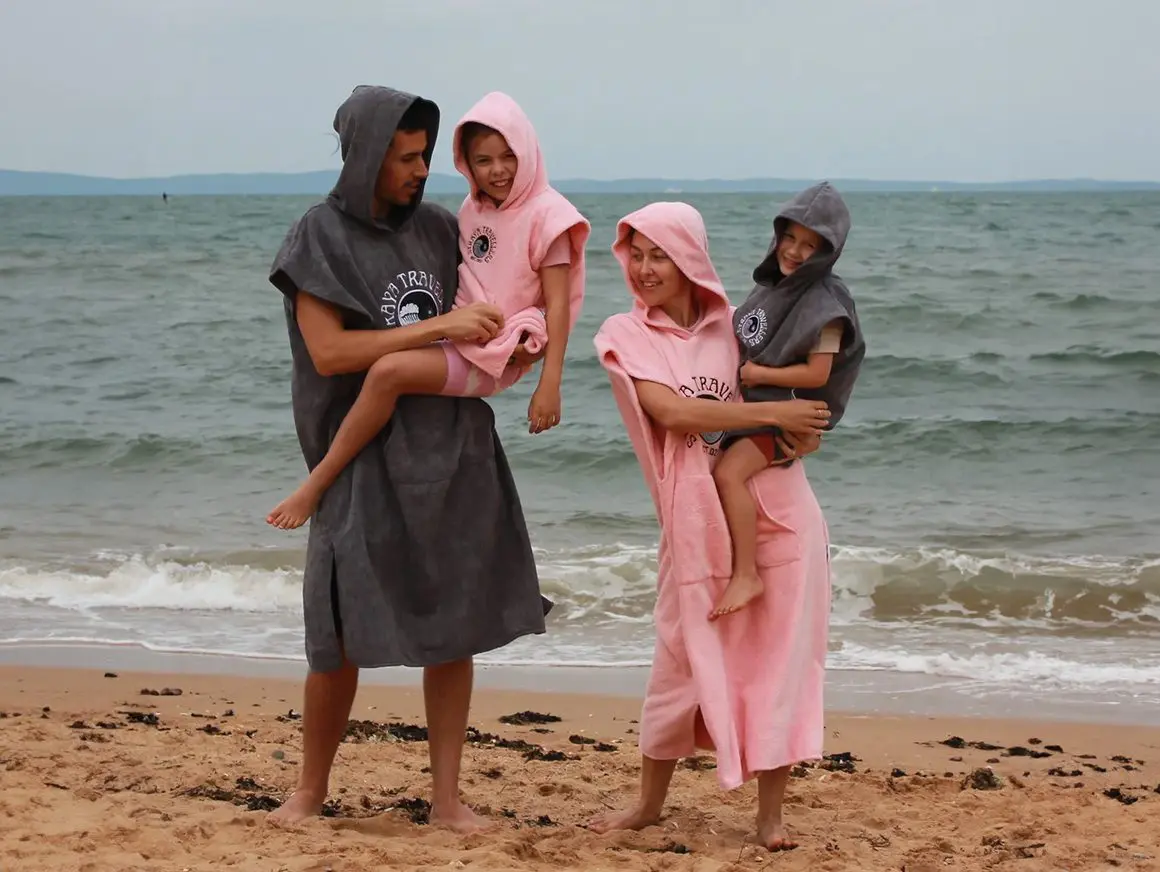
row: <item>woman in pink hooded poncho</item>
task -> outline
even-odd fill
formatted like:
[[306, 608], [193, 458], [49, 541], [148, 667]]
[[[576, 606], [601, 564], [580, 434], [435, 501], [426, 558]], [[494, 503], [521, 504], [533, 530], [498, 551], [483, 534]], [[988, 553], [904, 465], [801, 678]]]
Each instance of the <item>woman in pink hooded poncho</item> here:
[[[304, 525], [338, 475], [389, 422], [400, 394], [435, 394], [460, 397], [489, 397], [509, 388], [528, 372], [531, 362], [544, 357], [540, 380], [528, 408], [529, 432], [541, 433], [561, 423], [560, 393], [566, 344], [581, 311], [585, 282], [584, 254], [591, 225], [550, 183], [534, 127], [518, 104], [508, 95], [494, 91], [481, 98], [457, 124], [454, 135], [455, 164], [471, 187], [458, 213], [460, 256], [455, 308], [474, 306], [492, 314], [480, 342], [438, 342], [431, 346], [385, 355], [368, 370], [362, 389], [325, 455], [297, 490], [271, 511], [266, 522], [285, 530]], [[438, 313], [422, 311], [421, 303], [401, 298], [386, 305], [397, 306], [397, 322], [406, 326]]]
[[[703, 220], [694, 208], [682, 203], [654, 203], [621, 219], [613, 248], [634, 298], [633, 311], [609, 317], [594, 340], [654, 502], [660, 526], [655, 652], [641, 717], [642, 784], [639, 802], [628, 810], [599, 816], [588, 823], [593, 830], [638, 829], [658, 822], [677, 761], [699, 747], [716, 750], [718, 783], [728, 791], [757, 776], [759, 784], [757, 836], [771, 850], [792, 848], [780, 815], [790, 765], [821, 756], [823, 735], [822, 701], [830, 593], [827, 530], [802, 464], [769, 467], [749, 482], [758, 510], [758, 564], [767, 594], [727, 621], [709, 621], [714, 605], [731, 576], [730, 538], [712, 475], [724, 430], [772, 425], [788, 432], [820, 432], [829, 416], [824, 403], [805, 400], [762, 403], [738, 403], [738, 354], [731, 321], [731, 306], [711, 261]], [[799, 457], [818, 446], [814, 437], [791, 446]]]

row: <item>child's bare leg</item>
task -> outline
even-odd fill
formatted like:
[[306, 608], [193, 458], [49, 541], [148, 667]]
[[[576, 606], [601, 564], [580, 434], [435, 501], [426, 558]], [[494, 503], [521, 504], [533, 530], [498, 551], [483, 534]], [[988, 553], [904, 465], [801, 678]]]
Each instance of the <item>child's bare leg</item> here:
[[290, 496], [276, 506], [266, 519], [268, 523], [282, 529], [291, 529], [301, 526], [313, 513], [327, 488], [331, 486], [341, 472], [384, 427], [392, 416], [399, 396], [405, 394], [437, 394], [442, 390], [447, 378], [447, 364], [445, 352], [440, 346], [391, 353], [382, 357], [369, 369], [358, 397], [343, 421], [325, 457], [311, 472], [305, 482]]
[[747, 486], [748, 480], [770, 464], [764, 451], [751, 439], [743, 438], [733, 443], [724, 453], [714, 470], [714, 477], [732, 540], [733, 562], [731, 580], [709, 616], [710, 621], [739, 610], [764, 592], [764, 587], [757, 570], [756, 561], [756, 507]]

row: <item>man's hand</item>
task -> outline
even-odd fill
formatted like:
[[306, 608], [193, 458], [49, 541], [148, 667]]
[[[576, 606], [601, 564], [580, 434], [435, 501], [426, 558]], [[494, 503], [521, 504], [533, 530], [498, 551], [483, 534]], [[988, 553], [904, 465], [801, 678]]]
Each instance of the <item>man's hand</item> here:
[[448, 339], [455, 341], [476, 342], [483, 344], [494, 338], [503, 327], [504, 319], [502, 313], [496, 306], [486, 303], [473, 303], [440, 316], [438, 322], [441, 333]]
[[535, 434], [544, 432], [560, 423], [562, 409], [560, 390], [558, 386], [540, 384], [534, 393], [529, 405], [528, 412], [529, 432]]

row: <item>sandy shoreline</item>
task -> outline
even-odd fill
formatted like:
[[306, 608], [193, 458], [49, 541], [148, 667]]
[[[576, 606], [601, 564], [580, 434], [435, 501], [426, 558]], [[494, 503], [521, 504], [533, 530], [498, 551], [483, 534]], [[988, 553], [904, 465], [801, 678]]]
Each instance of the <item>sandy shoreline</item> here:
[[[804, 768], [791, 780], [787, 822], [803, 847], [776, 858], [745, 842], [752, 821], [753, 785], [727, 795], [718, 791], [708, 756], [678, 770], [667, 819], [642, 833], [597, 836], [577, 826], [587, 817], [632, 797], [639, 770], [634, 735], [640, 700], [632, 696], [480, 689], [470, 723], [491, 738], [470, 742], [465, 752], [464, 798], [498, 822], [494, 833], [463, 838], [422, 823], [427, 779], [421, 696], [416, 686], [364, 684], [356, 701], [351, 732], [339, 751], [331, 793], [334, 814], [287, 833], [267, 825], [262, 809], [277, 803], [292, 785], [300, 755], [300, 680], [215, 674], [167, 673], [0, 666], [0, 869], [8, 870], [221, 870], [304, 872], [471, 867], [480, 870], [617, 869], [623, 870], [876, 869], [1160, 869], [1155, 820], [1160, 805], [1160, 736], [1154, 728], [989, 719], [830, 715], [825, 748], [838, 772], [819, 766]], [[973, 770], [989, 766], [998, 777], [998, 789], [963, 787]], [[499, 718], [528, 710], [561, 718], [544, 724], [509, 725]], [[180, 696], [141, 693], [180, 688]], [[967, 747], [942, 745], [954, 735]]]
[[[1031, 683], [1015, 693], [990, 694], [968, 679], [881, 670], [829, 670], [826, 679], [826, 709], [834, 712], [873, 713], [892, 716], [1002, 718], [1152, 726], [1160, 728], [1160, 708], [1145, 699], [1136, 700], [1096, 691], [1060, 693], [1046, 684]], [[251, 677], [301, 681], [306, 669], [304, 661], [203, 653], [156, 651], [134, 644], [121, 645], [59, 642], [0, 642], [0, 667], [13, 666], [110, 669], [120, 671]], [[476, 687], [483, 689], [530, 691], [538, 693], [546, 690], [638, 698], [644, 693], [648, 668], [631, 666], [545, 666], [522, 664], [479, 664], [476, 670]], [[363, 671], [363, 684], [417, 687], [421, 672], [414, 669], [392, 668]]]

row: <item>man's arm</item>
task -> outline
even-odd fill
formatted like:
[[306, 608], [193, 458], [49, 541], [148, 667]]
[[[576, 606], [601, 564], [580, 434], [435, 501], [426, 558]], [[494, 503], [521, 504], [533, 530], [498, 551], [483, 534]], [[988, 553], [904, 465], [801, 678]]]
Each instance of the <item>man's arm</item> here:
[[459, 341], [487, 341], [497, 334], [503, 323], [502, 315], [496, 307], [485, 304], [477, 304], [411, 325], [379, 330], [354, 330], [345, 328], [338, 308], [304, 291], [299, 291], [295, 298], [296, 319], [314, 366], [320, 375], [328, 376], [365, 371], [385, 354], [422, 347], [443, 338]]

